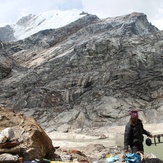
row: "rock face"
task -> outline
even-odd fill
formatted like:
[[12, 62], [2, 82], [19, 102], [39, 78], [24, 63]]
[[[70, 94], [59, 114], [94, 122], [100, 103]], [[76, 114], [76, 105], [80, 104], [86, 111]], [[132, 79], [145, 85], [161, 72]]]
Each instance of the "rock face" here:
[[55, 151], [51, 140], [44, 131], [37, 123], [36, 121], [31, 118], [27, 118], [27, 117], [19, 113], [15, 113], [10, 110], [6, 109], [7, 108], [0, 107], [0, 124], [1, 128], [0, 129], [2, 130], [5, 128], [9, 127], [13, 129], [15, 134], [15, 138], [20, 142], [19, 149], [20, 152], [16, 154], [18, 154], [21, 156], [23, 156], [24, 160], [33, 160], [37, 158], [52, 158], [54, 154], [54, 150]]
[[0, 41], [6, 41], [4, 42], [11, 41], [15, 40], [14, 33], [13, 29], [8, 25], [4, 26], [6, 27], [0, 27]]
[[159, 30], [148, 22], [146, 15], [139, 13], [134, 13], [114, 18], [109, 18], [101, 20], [96, 16], [92, 15], [87, 15], [76, 21], [68, 25], [58, 29], [52, 30], [45, 30], [33, 35], [26, 39], [15, 42], [1, 43], [1, 49], [0, 54], [11, 59], [11, 63], [7, 64], [9, 68], [0, 82], [0, 100], [2, 106], [6, 106], [16, 111], [20, 111], [28, 116], [32, 116], [48, 132], [56, 130], [66, 132], [76, 129], [86, 130], [90, 128], [111, 125], [124, 125], [128, 120], [128, 112], [132, 106], [140, 111], [140, 117], [145, 122], [151, 123], [162, 122], [163, 99], [162, 88], [163, 71], [162, 54], [163, 32]]

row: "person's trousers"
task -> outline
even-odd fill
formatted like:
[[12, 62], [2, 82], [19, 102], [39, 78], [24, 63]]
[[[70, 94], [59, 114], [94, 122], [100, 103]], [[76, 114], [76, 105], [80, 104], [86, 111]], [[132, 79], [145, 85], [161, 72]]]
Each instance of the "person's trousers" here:
[[142, 143], [138, 145], [135, 145], [131, 146], [132, 153], [134, 153], [141, 152], [143, 155], [144, 151], [144, 148]]

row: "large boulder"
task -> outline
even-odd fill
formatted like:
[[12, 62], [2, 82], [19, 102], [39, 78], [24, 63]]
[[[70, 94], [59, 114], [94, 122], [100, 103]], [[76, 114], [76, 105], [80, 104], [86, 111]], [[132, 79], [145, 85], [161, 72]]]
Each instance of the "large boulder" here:
[[12, 128], [14, 130], [15, 138], [20, 142], [19, 146], [20, 150], [20, 157], [21, 155], [24, 159], [25, 160], [32, 160], [38, 158], [38, 159], [43, 158], [53, 158], [55, 149], [52, 144], [52, 141], [44, 131], [37, 123], [34, 119], [27, 117], [20, 113], [14, 113], [16, 112], [10, 110], [3, 107], [0, 107], [0, 131], [8, 127]]

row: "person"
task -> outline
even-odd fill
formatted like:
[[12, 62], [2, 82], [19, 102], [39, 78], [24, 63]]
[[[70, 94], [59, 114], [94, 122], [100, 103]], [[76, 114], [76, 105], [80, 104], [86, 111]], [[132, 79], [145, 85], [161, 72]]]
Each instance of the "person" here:
[[152, 137], [152, 134], [148, 131], [147, 131], [144, 129], [142, 121], [140, 120], [138, 116], [138, 112], [134, 110], [130, 112], [131, 117], [130, 118], [129, 122], [127, 123], [125, 127], [124, 138], [124, 152], [127, 153], [129, 152], [129, 148], [131, 149], [131, 153], [135, 153], [140, 152], [143, 154], [144, 154], [144, 149], [143, 144], [144, 138], [143, 134], [147, 135], [148, 137]]

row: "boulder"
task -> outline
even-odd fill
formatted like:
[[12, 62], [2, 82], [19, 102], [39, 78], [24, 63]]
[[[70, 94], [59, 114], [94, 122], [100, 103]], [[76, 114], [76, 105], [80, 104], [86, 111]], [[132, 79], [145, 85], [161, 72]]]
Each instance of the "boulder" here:
[[[0, 131], [4, 130], [4, 129], [9, 127], [13, 129], [14, 131], [15, 137], [19, 142], [20, 153], [17, 153], [25, 159], [23, 160], [30, 160], [44, 158], [53, 158], [54, 156], [55, 149], [52, 144], [52, 141], [45, 132], [38, 124], [35, 120], [29, 117], [27, 117], [20, 113], [17, 113], [6, 108], [2, 107], [0, 107]], [[7, 151], [10, 152], [10, 150]]]

